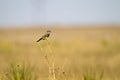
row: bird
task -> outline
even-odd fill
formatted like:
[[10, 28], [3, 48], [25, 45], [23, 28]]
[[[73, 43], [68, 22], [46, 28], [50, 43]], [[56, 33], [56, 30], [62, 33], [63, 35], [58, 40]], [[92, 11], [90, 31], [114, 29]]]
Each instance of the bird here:
[[51, 31], [49, 30], [47, 30], [45, 34], [35, 42], [38, 42], [42, 40], [46, 40], [50, 35]]

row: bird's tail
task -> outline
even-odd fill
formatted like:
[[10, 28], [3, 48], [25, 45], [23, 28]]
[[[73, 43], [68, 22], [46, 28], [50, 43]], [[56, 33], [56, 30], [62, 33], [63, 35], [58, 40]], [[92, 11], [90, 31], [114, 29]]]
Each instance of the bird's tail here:
[[40, 39], [35, 42], [38, 42], [43, 39], [41, 37]]

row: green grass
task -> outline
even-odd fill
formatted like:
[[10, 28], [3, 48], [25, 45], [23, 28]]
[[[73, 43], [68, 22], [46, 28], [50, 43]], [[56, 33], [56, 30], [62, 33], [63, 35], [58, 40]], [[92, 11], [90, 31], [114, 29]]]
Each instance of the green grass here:
[[22, 65], [11, 63], [5, 71], [5, 76], [4, 74], [3, 80], [38, 80], [38, 78], [37, 71], [35, 66], [31, 66], [30, 64], [22, 64]]
[[94, 69], [88, 68], [90, 69], [86, 69], [83, 73], [82, 76], [82, 80], [103, 80], [103, 74], [104, 76], [103, 71], [97, 71]]

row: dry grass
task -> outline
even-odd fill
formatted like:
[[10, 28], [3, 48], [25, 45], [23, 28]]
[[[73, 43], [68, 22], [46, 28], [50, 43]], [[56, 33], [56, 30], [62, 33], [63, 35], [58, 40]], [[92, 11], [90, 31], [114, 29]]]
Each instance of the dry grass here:
[[[30, 63], [39, 67], [39, 76], [40, 80], [91, 80], [118, 80], [120, 79], [119, 75], [120, 71], [120, 63], [119, 65], [120, 59], [120, 35], [119, 37], [120, 32], [120, 28], [117, 28], [114, 27], [110, 28], [50, 28], [52, 31], [51, 37], [46, 41], [41, 41], [40, 43], [36, 43], [36, 41], [47, 29], [48, 28], [44, 28], [34, 29], [36, 28], [30, 29], [17, 29], [5, 30], [1, 29], [0, 32], [0, 64], [1, 62], [0, 69], [0, 74], [2, 77], [3, 73], [2, 70], [6, 68], [7, 64], [12, 62], [14, 61], [18, 62], [22, 62], [25, 61]], [[90, 68], [92, 68], [92, 72], [91, 70]]]

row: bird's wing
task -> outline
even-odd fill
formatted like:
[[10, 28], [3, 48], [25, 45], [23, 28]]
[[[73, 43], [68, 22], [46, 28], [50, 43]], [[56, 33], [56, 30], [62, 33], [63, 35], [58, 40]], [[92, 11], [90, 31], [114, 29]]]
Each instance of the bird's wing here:
[[49, 34], [47, 32], [46, 34], [41, 37], [44, 38], [49, 37]]
[[36, 41], [38, 42], [43, 39], [44, 41], [48, 36], [49, 38], [50, 33], [49, 35], [48, 33], [44, 35], [38, 40]]

